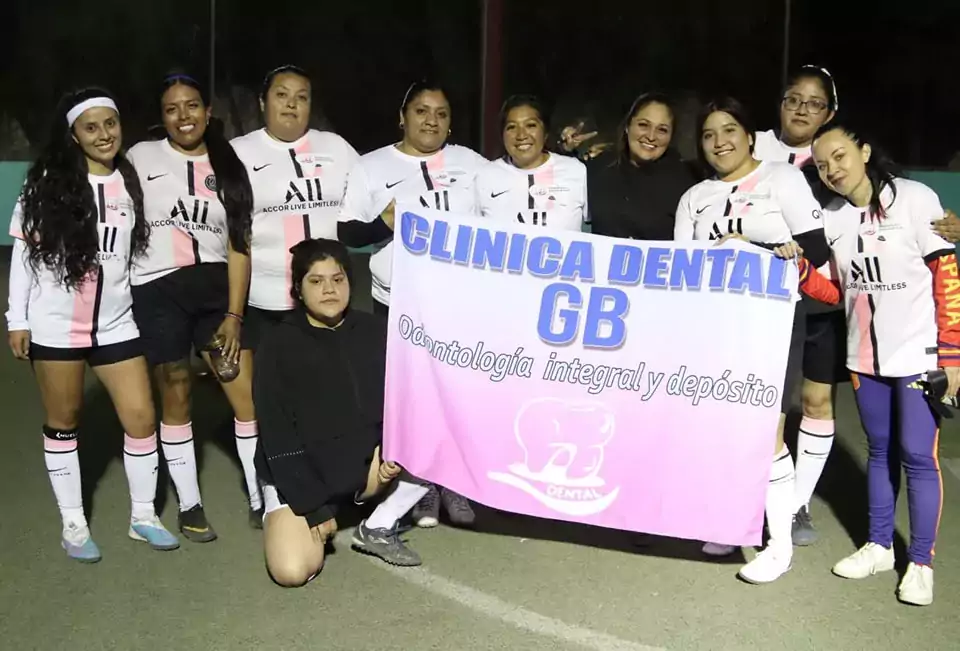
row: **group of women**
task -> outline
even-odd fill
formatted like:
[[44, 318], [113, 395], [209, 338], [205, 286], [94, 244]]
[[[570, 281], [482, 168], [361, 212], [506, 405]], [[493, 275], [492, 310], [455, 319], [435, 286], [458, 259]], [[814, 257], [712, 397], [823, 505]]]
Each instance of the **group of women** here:
[[[7, 318], [13, 354], [32, 363], [46, 411], [43, 438], [47, 467], [63, 520], [62, 545], [70, 557], [91, 563], [101, 558], [83, 514], [77, 448], [84, 369], [88, 363], [107, 388], [125, 430], [124, 458], [132, 504], [129, 536], [162, 550], [180, 545], [153, 511], [158, 457], [150, 372], [161, 392], [160, 442], [179, 501], [179, 530], [187, 539], [204, 543], [217, 537], [202, 508], [190, 415], [190, 353], [196, 349], [211, 365], [224, 358], [238, 369], [229, 377], [217, 376], [234, 411], [237, 448], [246, 479], [251, 525], [263, 528], [269, 574], [283, 586], [303, 585], [323, 568], [325, 543], [335, 531], [338, 505], [387, 494], [354, 534], [353, 547], [397, 565], [419, 565], [420, 557], [399, 538], [399, 521], [410, 510], [418, 527], [437, 526], [442, 505], [453, 525], [470, 526], [475, 516], [466, 498], [411, 476], [380, 456], [386, 330], [382, 316], [389, 312], [394, 207], [399, 202], [547, 228], [579, 231], [590, 218], [595, 234], [648, 240], [745, 240], [798, 260], [807, 297], [797, 308], [766, 505], [770, 542], [739, 573], [748, 582], [768, 584], [791, 568], [793, 547], [817, 540], [808, 506], [833, 444], [833, 392], [849, 367], [869, 442], [870, 542], [833, 569], [838, 575], [856, 579], [893, 567], [893, 510], [901, 460], [908, 471], [912, 541], [899, 599], [918, 605], [932, 602], [932, 553], [942, 497], [936, 453], [937, 415], [912, 388], [922, 373], [942, 365], [954, 392], [960, 385], [960, 335], [947, 314], [953, 249], [938, 233], [955, 233], [955, 216], [931, 227], [944, 214], [931, 190], [896, 175], [872, 146], [833, 121], [839, 104], [833, 76], [819, 67], [802, 67], [791, 78], [780, 99], [780, 130], [757, 133], [744, 106], [730, 97], [706, 104], [698, 119], [699, 167], [681, 160], [671, 146], [676, 121], [668, 97], [653, 93], [637, 97], [620, 126], [612, 153], [579, 157], [573, 146], [550, 152], [548, 114], [535, 96], [511, 96], [500, 113], [504, 155], [493, 162], [466, 148], [448, 143], [452, 120], [449, 98], [439, 85], [419, 81], [409, 88], [399, 107], [400, 141], [360, 156], [342, 137], [308, 128], [313, 90], [305, 71], [288, 65], [267, 74], [259, 99], [265, 127], [227, 143], [198, 82], [180, 73], [164, 79], [159, 101], [166, 137], [123, 151], [119, 111], [110, 94], [93, 88], [70, 95], [61, 106], [50, 143], [31, 169], [10, 226], [15, 243]], [[350, 310], [352, 271], [346, 247], [375, 246], [370, 262], [375, 316]], [[802, 414], [796, 463], [783, 441], [783, 424], [796, 381], [802, 377]], [[736, 549], [707, 541], [707, 555], [731, 555]], [[899, 325], [914, 333], [908, 342], [893, 334]]]

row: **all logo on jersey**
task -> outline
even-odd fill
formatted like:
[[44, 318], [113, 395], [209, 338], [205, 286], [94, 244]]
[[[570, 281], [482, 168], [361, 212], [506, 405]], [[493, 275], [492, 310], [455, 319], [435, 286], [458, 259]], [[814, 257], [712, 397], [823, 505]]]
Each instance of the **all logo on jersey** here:
[[529, 221], [525, 220], [523, 212], [518, 212], [517, 217], [517, 222], [525, 224], [530, 224], [536, 226], [547, 226], [547, 219], [548, 215], [547, 211], [531, 211], [528, 217]]
[[287, 187], [282, 204], [267, 207], [263, 209], [263, 213], [304, 213], [317, 208], [339, 207], [340, 203], [339, 199], [325, 200], [323, 196], [323, 189], [320, 177], [305, 177], [290, 181]]
[[714, 222], [709, 236], [709, 240], [717, 240], [722, 238], [727, 235], [732, 234], [743, 235], [743, 229], [742, 218], [738, 217], [728, 219], [725, 232], [718, 222]]
[[450, 199], [448, 190], [429, 192], [427, 195], [422, 195], [419, 199], [421, 205], [426, 208], [430, 208], [443, 211], [450, 211]]
[[193, 199], [192, 206], [188, 209], [189, 203], [185, 205], [182, 199], [179, 199], [170, 214], [171, 218], [179, 218], [185, 222], [206, 224], [209, 210], [209, 201], [197, 199]]
[[101, 225], [99, 229], [98, 253], [97, 257], [100, 263], [114, 258], [116, 254], [116, 247], [118, 239], [119, 226]]
[[290, 203], [291, 201], [304, 202], [322, 201], [322, 190], [321, 183], [319, 178], [309, 178], [290, 182], [286, 195], [285, 203]]
[[908, 284], [904, 282], [889, 283], [889, 278], [885, 280], [878, 256], [864, 256], [859, 260], [851, 260], [851, 281], [847, 285], [847, 289], [853, 289], [872, 292], [894, 291], [904, 289]]

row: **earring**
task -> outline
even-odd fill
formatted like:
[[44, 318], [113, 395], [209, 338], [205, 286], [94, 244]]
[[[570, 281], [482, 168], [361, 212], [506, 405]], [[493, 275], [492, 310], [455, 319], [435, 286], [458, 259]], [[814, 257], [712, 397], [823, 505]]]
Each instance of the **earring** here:
[[403, 121], [400, 121], [399, 123], [399, 127], [400, 129], [404, 129], [405, 125]]

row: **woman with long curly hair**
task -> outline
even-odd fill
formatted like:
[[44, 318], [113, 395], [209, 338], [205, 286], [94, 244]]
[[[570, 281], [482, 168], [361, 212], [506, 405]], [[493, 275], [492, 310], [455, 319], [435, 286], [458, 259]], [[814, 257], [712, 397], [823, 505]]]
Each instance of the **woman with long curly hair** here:
[[144, 210], [152, 232], [146, 254], [135, 263], [131, 280], [135, 315], [146, 355], [161, 394], [160, 442], [179, 501], [178, 528], [189, 541], [208, 542], [218, 537], [205, 515], [200, 495], [191, 414], [190, 348], [198, 350], [213, 368], [211, 344], [218, 343], [220, 355], [231, 363], [228, 376], [216, 375], [234, 412], [235, 441], [246, 480], [252, 527], [262, 528], [261, 497], [254, 464], [256, 446], [254, 409], [252, 397], [252, 352], [247, 331], [241, 328], [250, 280], [249, 246], [253, 195], [246, 169], [224, 136], [222, 123], [211, 115], [211, 107], [198, 82], [188, 75], [174, 73], [164, 79], [159, 98], [165, 138], [137, 144], [129, 153], [144, 190]]
[[63, 520], [62, 545], [69, 557], [84, 562], [99, 562], [101, 554], [90, 533], [83, 509], [78, 452], [79, 419], [83, 396], [85, 367], [88, 363], [109, 394], [126, 433], [124, 437], [124, 463], [133, 507], [128, 536], [161, 551], [179, 548], [178, 539], [164, 528], [155, 512], [158, 461], [154, 409], [149, 378], [133, 313], [129, 277], [131, 261], [146, 252], [149, 230], [143, 211], [143, 195], [134, 169], [121, 153], [122, 131], [115, 99], [101, 89], [86, 89], [68, 96], [60, 103], [49, 143], [29, 171], [9, 229], [15, 241], [11, 263], [8, 318], [9, 345], [16, 358], [31, 361], [45, 410], [43, 433], [46, 466]]

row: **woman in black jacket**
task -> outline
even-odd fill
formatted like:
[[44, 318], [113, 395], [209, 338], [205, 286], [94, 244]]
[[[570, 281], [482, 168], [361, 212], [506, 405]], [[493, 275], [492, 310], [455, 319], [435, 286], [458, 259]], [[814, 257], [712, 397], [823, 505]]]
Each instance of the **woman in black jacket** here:
[[631, 106], [620, 125], [614, 158], [609, 153], [587, 162], [592, 233], [616, 237], [643, 240], [673, 240], [676, 205], [684, 192], [699, 181], [693, 167], [682, 160], [670, 146], [674, 131], [674, 114], [667, 97], [656, 92], [639, 95]]
[[[398, 465], [382, 460], [379, 452], [382, 435], [387, 322], [381, 317], [349, 309], [351, 266], [346, 246], [334, 240], [305, 240], [292, 248], [291, 292], [297, 307], [263, 337], [254, 374], [254, 398], [261, 427], [256, 469], [265, 486], [264, 546], [268, 572], [278, 584], [288, 587], [301, 586], [317, 575], [323, 566], [325, 541], [337, 532], [337, 506], [352, 497], [359, 504], [383, 490], [402, 471]], [[397, 521], [424, 496], [427, 487], [401, 479], [391, 494], [356, 529], [352, 546], [395, 565], [420, 565], [420, 557], [399, 539]]]

